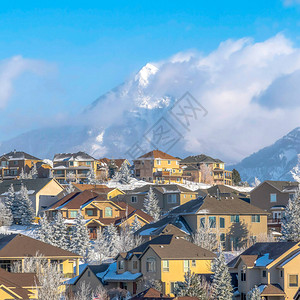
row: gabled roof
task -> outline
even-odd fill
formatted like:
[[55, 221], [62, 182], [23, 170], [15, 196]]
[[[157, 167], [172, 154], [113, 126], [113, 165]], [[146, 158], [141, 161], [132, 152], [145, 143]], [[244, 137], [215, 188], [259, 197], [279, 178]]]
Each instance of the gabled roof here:
[[[297, 245], [297, 242], [263, 242], [261, 243], [257, 243], [252, 246], [246, 250], [239, 256], [237, 257], [228, 264], [229, 267], [235, 267], [241, 258], [248, 266], [248, 263], [252, 267], [257, 266], [266, 267], [296, 245]], [[253, 263], [255, 255], [257, 257]]]
[[263, 182], [258, 186], [254, 190], [258, 188], [265, 183], [266, 183], [272, 186], [276, 189], [280, 191], [281, 192], [293, 192], [293, 190], [297, 189], [299, 185], [299, 183], [294, 181], [275, 181], [267, 180]]
[[3, 156], [4, 157], [9, 160], [25, 160], [23, 159], [32, 160], [40, 160], [40, 159], [29, 154], [25, 152], [21, 151], [11, 151], [11, 152], [4, 154], [0, 157], [0, 160]]
[[4, 181], [0, 183], [0, 195], [7, 193], [9, 188], [11, 184], [13, 184], [15, 192], [16, 192], [20, 191], [22, 183], [26, 186], [27, 190], [30, 191], [29, 194], [35, 194], [39, 192], [42, 189], [49, 183], [53, 181], [63, 189], [56, 179], [52, 178], [37, 178], [35, 179], [29, 179], [9, 180], [4, 180]]
[[160, 299], [173, 299], [173, 297], [170, 297], [163, 294], [159, 291], [153, 288], [149, 288], [143, 291], [131, 298], [131, 300], [149, 299], [153, 300]]
[[112, 190], [114, 189], [112, 188], [108, 188], [106, 185], [102, 184], [92, 185], [94, 184], [86, 184], [72, 183], [72, 185], [80, 191], [88, 190], [92, 190], [96, 189], [99, 190], [104, 189], [102, 190], [107, 191], [107, 189]]
[[285, 293], [279, 284], [262, 284], [257, 287], [261, 290], [261, 296], [266, 296], [264, 297], [271, 296], [284, 296], [285, 294]]
[[95, 159], [87, 153], [80, 151], [76, 153], [63, 153], [55, 154], [53, 160], [54, 164], [55, 162], [72, 161], [94, 161]]
[[179, 160], [179, 159], [172, 156], [162, 151], [158, 150], [153, 150], [139, 157], [138, 159], [166, 159], [175, 160]]
[[71, 252], [51, 245], [24, 235], [18, 234], [12, 234], [8, 235], [5, 235], [0, 238], [0, 258], [9, 258], [7, 257], [16, 258], [34, 256], [38, 253], [46, 257], [80, 257], [80, 256]]
[[211, 157], [204, 154], [199, 154], [201, 155], [189, 156], [185, 158], [180, 161], [181, 164], [190, 163], [222, 163], [224, 162], [219, 159], [215, 159]]
[[174, 193], [198, 193], [187, 188], [177, 184], [151, 184], [147, 184], [140, 187], [136, 188], [127, 192], [127, 194], [146, 194], [149, 190], [151, 186], [153, 190], [163, 194]]
[[241, 215], [254, 214], [259, 214], [264, 215], [269, 213], [238, 198], [237, 196], [224, 197], [220, 196], [218, 199], [216, 196], [207, 195], [207, 196], [198, 198], [190, 201], [172, 210], [170, 214], [180, 215], [193, 214], [217, 214], [228, 215], [237, 214]]

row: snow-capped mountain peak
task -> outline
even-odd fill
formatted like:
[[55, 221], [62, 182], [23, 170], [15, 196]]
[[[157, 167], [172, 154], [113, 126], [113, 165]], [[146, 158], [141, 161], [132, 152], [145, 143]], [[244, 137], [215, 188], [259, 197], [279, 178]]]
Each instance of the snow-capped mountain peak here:
[[158, 68], [150, 63], [147, 63], [144, 67], [140, 69], [140, 71], [136, 74], [135, 79], [136, 82], [138, 82], [139, 86], [144, 87], [146, 87], [149, 83], [149, 81], [150, 77], [157, 73], [159, 70]]

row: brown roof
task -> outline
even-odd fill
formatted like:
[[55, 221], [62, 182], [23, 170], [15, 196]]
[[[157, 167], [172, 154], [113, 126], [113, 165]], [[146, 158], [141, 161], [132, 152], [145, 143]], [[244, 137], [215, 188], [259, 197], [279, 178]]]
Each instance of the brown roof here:
[[170, 243], [162, 245], [156, 244], [150, 244], [149, 247], [153, 249], [160, 258], [165, 259], [213, 259], [217, 256], [214, 253], [198, 246], [188, 241], [181, 237], [177, 237], [173, 236]]
[[261, 294], [261, 296], [272, 296], [281, 295], [285, 295], [284, 291], [282, 289], [279, 285], [275, 284], [277, 285], [272, 284], [268, 284], [264, 289]]
[[187, 236], [187, 233], [186, 233], [177, 227], [172, 224], [167, 224], [163, 230], [162, 230], [161, 234], [164, 234], [171, 235], [184, 237]]
[[145, 158], [151, 158], [155, 159], [158, 158], [163, 159], [180, 160], [166, 153], [159, 150], [154, 150], [152, 151], [151, 151], [139, 157], [138, 159]]
[[138, 294], [132, 298], [130, 298], [135, 300], [144, 299], [149, 299], [147, 298], [156, 299], [173, 299], [173, 297], [169, 297], [163, 294], [159, 291], [153, 288], [149, 288], [144, 291]]
[[7, 235], [3, 236], [0, 240], [0, 259], [7, 258], [16, 258], [34, 256], [38, 253], [46, 257], [80, 257], [80, 256], [71, 252], [51, 245], [24, 235], [18, 234]]
[[77, 189], [81, 191], [95, 189], [106, 189], [109, 188], [105, 185], [100, 184], [102, 185], [83, 184], [73, 183], [72, 185], [77, 188]]
[[240, 255], [240, 257], [247, 267], [251, 268], [255, 266], [255, 261], [257, 260], [258, 256], [259, 255]]

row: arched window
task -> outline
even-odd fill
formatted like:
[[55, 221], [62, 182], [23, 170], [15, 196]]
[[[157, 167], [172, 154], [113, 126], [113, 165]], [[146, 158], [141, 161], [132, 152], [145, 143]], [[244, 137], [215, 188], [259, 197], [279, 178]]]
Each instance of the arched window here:
[[156, 262], [155, 258], [151, 257], [149, 257], [148, 259], [147, 257], [146, 264], [146, 268], [147, 272], [155, 272], [156, 270]]
[[112, 217], [112, 208], [110, 207], [106, 207], [105, 210], [105, 217]]

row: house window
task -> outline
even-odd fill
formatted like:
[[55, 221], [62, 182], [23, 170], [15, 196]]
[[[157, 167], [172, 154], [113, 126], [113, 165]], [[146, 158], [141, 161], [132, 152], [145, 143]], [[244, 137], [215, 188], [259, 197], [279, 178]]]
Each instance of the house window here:
[[298, 287], [298, 275], [289, 275], [289, 287]]
[[220, 218], [220, 228], [225, 228], [225, 218], [221, 217]]
[[133, 261], [132, 264], [134, 270], [138, 269], [138, 262], [137, 261]]
[[180, 178], [177, 178], [177, 182], [180, 182]]
[[18, 161], [14, 161], [14, 165], [18, 165]]
[[156, 160], [157, 165], [161, 165], [161, 161], [160, 160]]
[[169, 272], [169, 260], [163, 260], [163, 272]]
[[252, 222], [255, 223], [260, 223], [260, 215], [252, 215]]
[[276, 193], [272, 193], [271, 195], [270, 193], [270, 202], [277, 202], [277, 194]]
[[88, 277], [90, 277], [90, 271], [88, 271]]
[[85, 163], [90, 166], [91, 164], [91, 162], [89, 161]]
[[189, 260], [184, 260], [184, 271], [185, 273], [189, 271], [190, 269]]
[[281, 269], [280, 273], [280, 277], [283, 277], [283, 271]]
[[70, 218], [76, 218], [78, 213], [78, 211], [70, 211]]
[[220, 236], [220, 241], [223, 248], [225, 248], [225, 233], [221, 233]]
[[86, 209], [86, 214], [89, 216], [96, 216], [95, 210], [93, 209]]
[[241, 281], [246, 281], [246, 270], [241, 270]]
[[122, 260], [121, 259], [118, 263], [120, 271], [121, 270], [125, 269], [124, 268], [124, 261]]
[[105, 210], [105, 217], [112, 217], [112, 208], [110, 207], [106, 207]]
[[216, 228], [216, 217], [209, 217], [209, 224], [210, 228]]
[[247, 297], [245, 293], [241, 293], [241, 300], [247, 300]]
[[196, 267], [196, 260], [192, 260], [192, 267]]
[[202, 217], [200, 220], [200, 227], [203, 228], [205, 227], [205, 217]]
[[262, 277], [265, 278], [266, 276], [266, 270], [263, 270], [262, 273]]
[[131, 203], [137, 203], [137, 196], [132, 196], [131, 199]]
[[74, 162], [70, 161], [72, 162], [69, 162], [70, 167], [71, 166], [74, 166]]
[[176, 291], [177, 283], [175, 282], [170, 282], [170, 291], [173, 295]]
[[177, 195], [175, 194], [168, 194], [167, 197], [167, 202], [171, 204], [177, 203]]
[[239, 215], [231, 215], [231, 222], [234, 223], [239, 223], [240, 219], [239, 221]]
[[147, 272], [155, 272], [156, 270], [156, 262], [155, 258], [147, 258], [146, 265]]
[[171, 163], [170, 159], [169, 161], [168, 159], [168, 165], [172, 164]]

